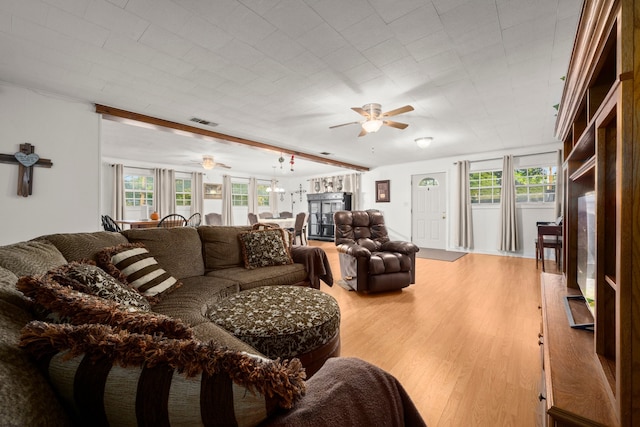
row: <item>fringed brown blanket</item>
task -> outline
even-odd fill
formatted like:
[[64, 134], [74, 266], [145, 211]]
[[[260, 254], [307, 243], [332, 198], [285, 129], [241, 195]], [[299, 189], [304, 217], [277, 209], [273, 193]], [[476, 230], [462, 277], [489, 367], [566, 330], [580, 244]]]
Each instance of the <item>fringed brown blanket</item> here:
[[306, 246], [291, 246], [291, 252], [292, 258], [294, 262], [304, 264], [309, 275], [309, 279], [313, 288], [320, 289], [320, 279], [329, 286], [333, 286], [333, 278], [331, 268], [325, 252], [320, 247]]
[[324, 366], [306, 382], [307, 392], [296, 404], [293, 409], [266, 420], [260, 427], [325, 427], [348, 426], [358, 427], [427, 426], [409, 396], [396, 378], [383, 370], [362, 360], [354, 358], [339, 357], [328, 359]]

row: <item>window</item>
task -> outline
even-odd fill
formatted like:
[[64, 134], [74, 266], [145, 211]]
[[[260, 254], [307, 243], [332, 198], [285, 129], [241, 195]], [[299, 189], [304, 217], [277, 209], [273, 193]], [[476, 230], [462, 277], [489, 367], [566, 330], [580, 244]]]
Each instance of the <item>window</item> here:
[[124, 179], [125, 201], [125, 206], [130, 207], [145, 205], [150, 206], [154, 206], [154, 200], [153, 196], [154, 192], [154, 180], [153, 176], [135, 175], [125, 175]]
[[425, 177], [427, 178], [423, 178], [419, 183], [418, 186], [423, 187], [434, 187], [439, 185], [439, 183], [436, 179], [429, 177]]
[[516, 187], [516, 201], [522, 203], [528, 202], [533, 203], [551, 203], [555, 202], [555, 194], [557, 174], [557, 167], [534, 167], [530, 168], [517, 169], [514, 171]]
[[269, 207], [270, 205], [270, 194], [272, 194], [266, 190], [272, 186], [269, 185], [261, 184], [257, 184], [257, 191], [258, 207], [265, 207], [263, 206]]
[[231, 196], [232, 206], [248, 206], [248, 184], [242, 183], [232, 183], [232, 194]]
[[176, 191], [175, 195], [176, 199], [176, 206], [180, 207], [183, 206], [191, 206], [191, 179], [176, 179]]
[[494, 171], [474, 172], [469, 174], [470, 193], [471, 203], [474, 204], [500, 203], [502, 180], [502, 170], [492, 170]]

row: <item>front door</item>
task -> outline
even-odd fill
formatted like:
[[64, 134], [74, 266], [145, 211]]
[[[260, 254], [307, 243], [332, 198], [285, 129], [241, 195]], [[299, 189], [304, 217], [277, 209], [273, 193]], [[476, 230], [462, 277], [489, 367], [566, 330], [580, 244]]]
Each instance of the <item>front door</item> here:
[[420, 247], [439, 249], [446, 249], [446, 172], [439, 173], [416, 175], [412, 176], [412, 239], [413, 243]]

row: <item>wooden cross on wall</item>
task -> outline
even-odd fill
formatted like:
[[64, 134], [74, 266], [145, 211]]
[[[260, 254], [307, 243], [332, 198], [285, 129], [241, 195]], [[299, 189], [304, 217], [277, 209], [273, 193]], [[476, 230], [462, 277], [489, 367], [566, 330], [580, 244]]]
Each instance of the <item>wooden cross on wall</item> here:
[[27, 197], [32, 194], [33, 180], [33, 166], [39, 166], [49, 168], [54, 164], [48, 159], [42, 159], [34, 152], [36, 147], [28, 143], [20, 144], [20, 151], [13, 155], [5, 154], [0, 154], [0, 162], [5, 163], [18, 164], [19, 168], [18, 172], [19, 174], [17, 190], [17, 194], [20, 196]]

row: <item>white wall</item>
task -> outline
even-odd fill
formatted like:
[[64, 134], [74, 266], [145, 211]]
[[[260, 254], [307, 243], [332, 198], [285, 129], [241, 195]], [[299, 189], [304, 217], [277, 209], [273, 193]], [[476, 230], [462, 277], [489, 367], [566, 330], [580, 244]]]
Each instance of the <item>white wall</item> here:
[[100, 187], [99, 116], [95, 114], [93, 105], [6, 84], [0, 83], [0, 154], [12, 154], [18, 151], [20, 143], [30, 143], [35, 146], [35, 153], [43, 158], [50, 159], [54, 165], [50, 168], [34, 167], [33, 195], [26, 197], [17, 196], [18, 165], [0, 163], [0, 244], [7, 244], [29, 239], [45, 234], [62, 232], [95, 231], [100, 229]]
[[[551, 143], [527, 149], [517, 149], [424, 161], [381, 167], [361, 174], [361, 209], [378, 209], [384, 213], [385, 221], [390, 237], [394, 240], [402, 240], [411, 241], [411, 212], [412, 200], [411, 179], [413, 175], [442, 172], [446, 173], [448, 186], [447, 207], [448, 228], [447, 233], [447, 250], [461, 250], [453, 246], [453, 202], [455, 169], [454, 162], [461, 160], [470, 160], [472, 170], [485, 169], [502, 169], [502, 155], [524, 156], [515, 158], [516, 167], [526, 167], [542, 163], [550, 165], [556, 164], [556, 156], [554, 151], [560, 148], [560, 143]], [[518, 205], [519, 222], [520, 250], [516, 252], [503, 253], [498, 250], [498, 242], [500, 218], [499, 206], [474, 206], [472, 215], [474, 244], [470, 252], [515, 256], [535, 257], [536, 221], [555, 221], [554, 205], [542, 206], [538, 204]], [[390, 203], [375, 203], [375, 182], [379, 180], [390, 180]], [[294, 188], [301, 184], [308, 189], [308, 180], [299, 181], [289, 180], [284, 188]], [[299, 211], [306, 209], [306, 202], [297, 206]], [[548, 152], [551, 154], [536, 156], [529, 154]]]

